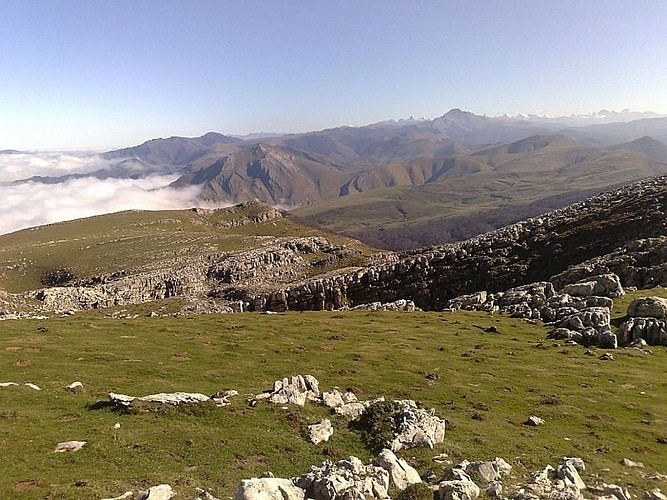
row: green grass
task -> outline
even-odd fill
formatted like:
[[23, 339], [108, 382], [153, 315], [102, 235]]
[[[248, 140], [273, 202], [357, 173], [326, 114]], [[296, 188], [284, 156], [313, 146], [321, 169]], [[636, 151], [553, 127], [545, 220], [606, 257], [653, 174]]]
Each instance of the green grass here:
[[[299, 474], [325, 459], [335, 460], [354, 454], [366, 461], [373, 457], [358, 432], [320, 406], [309, 403], [303, 408], [258, 403], [253, 409], [245, 398], [272, 387], [273, 380], [297, 373], [315, 375], [325, 391], [335, 386], [354, 390], [361, 399], [379, 396], [418, 399], [451, 423], [444, 443], [433, 450], [407, 450], [401, 454], [421, 471], [440, 468], [430, 457], [446, 451], [454, 461], [503, 457], [514, 466], [513, 483], [548, 463], [556, 465], [562, 456], [580, 456], [588, 463], [583, 480], [594, 485], [596, 475], [606, 482], [627, 485], [633, 494], [661, 485], [643, 477], [642, 471], [621, 466], [623, 457], [645, 463], [644, 472], [667, 472], [667, 381], [664, 377], [667, 349], [654, 346], [651, 356], [632, 349], [614, 351], [615, 361], [600, 361], [581, 346], [564, 346], [545, 340], [547, 328], [508, 318], [477, 313], [406, 313], [362, 312], [310, 312], [273, 315], [245, 314], [162, 318], [112, 319], [97, 311], [67, 318], [0, 322], [0, 382], [36, 383], [42, 392], [22, 386], [0, 388], [0, 498], [98, 498], [167, 482], [184, 498], [192, 497], [195, 487], [209, 488], [217, 497], [230, 497], [238, 481], [270, 471], [284, 477]], [[92, 406], [111, 391], [140, 396], [156, 392], [187, 391], [211, 394], [226, 387], [240, 391], [229, 408], [196, 407], [129, 414]], [[336, 431], [330, 442], [312, 446], [305, 437], [306, 426], [324, 417], [332, 417]], [[84, 439], [88, 446], [76, 453], [53, 454], [57, 442]], [[546, 419], [545, 425], [532, 429], [521, 424], [531, 414]], [[72, 394], [63, 387], [76, 379], [84, 383], [83, 393]], [[615, 308], [616, 317], [623, 314], [630, 295]], [[501, 334], [485, 333], [482, 328], [494, 325]]]

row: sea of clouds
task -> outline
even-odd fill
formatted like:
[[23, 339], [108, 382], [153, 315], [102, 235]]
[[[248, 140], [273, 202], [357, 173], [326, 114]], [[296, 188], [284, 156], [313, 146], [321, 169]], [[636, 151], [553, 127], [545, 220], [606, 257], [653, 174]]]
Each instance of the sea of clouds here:
[[168, 185], [178, 177], [174, 174], [164, 175], [156, 174], [137, 179], [114, 179], [78, 178], [59, 183], [49, 184], [33, 181], [13, 183], [17, 180], [29, 179], [34, 176], [47, 176], [56, 177], [76, 173], [87, 173], [110, 166], [109, 162], [92, 153], [0, 152], [0, 235], [35, 226], [131, 209], [152, 210], [188, 208], [202, 204], [195, 200], [201, 188], [196, 186], [180, 189], [172, 188]]

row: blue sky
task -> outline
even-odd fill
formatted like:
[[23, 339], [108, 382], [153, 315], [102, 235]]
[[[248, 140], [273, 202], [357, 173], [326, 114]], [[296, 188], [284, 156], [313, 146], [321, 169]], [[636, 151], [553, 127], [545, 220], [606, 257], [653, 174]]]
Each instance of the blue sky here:
[[454, 106], [490, 116], [523, 111], [556, 114], [587, 113], [601, 109], [667, 112], [667, 1], [583, 1], [519, 0], [478, 1], [248, 0], [239, 1], [1, 0], [0, 5], [0, 149], [113, 148], [137, 144], [154, 137], [195, 136], [212, 130], [235, 135], [262, 131], [307, 131], [347, 124], [360, 125], [387, 119], [414, 116], [437, 117]]

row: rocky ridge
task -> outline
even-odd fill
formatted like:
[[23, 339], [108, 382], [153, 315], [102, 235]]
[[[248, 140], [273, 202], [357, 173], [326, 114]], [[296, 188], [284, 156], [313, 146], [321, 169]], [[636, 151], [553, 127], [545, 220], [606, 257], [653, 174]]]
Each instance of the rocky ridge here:
[[346, 306], [375, 302], [385, 303], [401, 299], [412, 299], [417, 307], [430, 310], [443, 310], [451, 298], [478, 290], [498, 292], [536, 281], [552, 280], [560, 287], [587, 277], [617, 271], [626, 286], [647, 287], [667, 284], [667, 216], [667, 176], [647, 179], [626, 187], [594, 197], [582, 202], [459, 243], [399, 254], [395, 260], [383, 264], [290, 285], [268, 293], [244, 297], [252, 310], [275, 310], [338, 309]]

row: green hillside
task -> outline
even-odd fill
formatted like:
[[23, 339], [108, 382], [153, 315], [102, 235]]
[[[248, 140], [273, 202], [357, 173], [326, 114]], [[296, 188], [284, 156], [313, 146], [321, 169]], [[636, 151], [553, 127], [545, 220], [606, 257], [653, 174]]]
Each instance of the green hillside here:
[[[281, 216], [255, 221], [258, 215], [274, 210], [261, 204], [248, 203], [242, 209], [161, 211], [128, 211], [38, 227], [0, 236], [0, 287], [11, 294], [43, 287], [41, 281], [47, 273], [67, 268], [75, 276], [82, 279], [102, 274], [111, 274], [148, 266], [153, 268], [168, 267], [173, 259], [194, 258], [206, 255], [254, 248], [272, 238], [319, 236], [321, 232]], [[353, 246], [368, 254], [368, 249], [344, 237], [326, 235], [332, 243]]]
[[[667, 405], [664, 375], [667, 349], [653, 346], [650, 354], [634, 349], [614, 350], [614, 362], [597, 359], [603, 351], [545, 341], [546, 327], [480, 313], [382, 313], [378, 312], [211, 315], [169, 318], [115, 319], [93, 312], [67, 318], [4, 322], [0, 342], [2, 382], [37, 383], [41, 392], [22, 386], [0, 387], [1, 498], [109, 498], [167, 481], [182, 498], [192, 498], [195, 487], [207, 488], [220, 499], [230, 497], [239, 480], [272, 471], [278, 477], [297, 475], [326, 459], [337, 460], [353, 454], [367, 461], [373, 456], [347, 421], [312, 403], [284, 408], [263, 401], [251, 408], [245, 398], [271, 388], [274, 380], [297, 373], [317, 376], [322, 390], [351, 388], [361, 400], [380, 396], [417, 399], [450, 422], [445, 442], [434, 449], [412, 449], [400, 453], [422, 473], [430, 469], [441, 475], [443, 466], [430, 460], [444, 451], [452, 461], [504, 458], [515, 468], [505, 488], [550, 463], [555, 466], [563, 455], [582, 457], [587, 464], [583, 479], [589, 485], [603, 482], [627, 485], [633, 496], [662, 485], [644, 474], [667, 473]], [[138, 396], [160, 392], [185, 391], [212, 394], [226, 387], [240, 391], [229, 407], [152, 408], [124, 413], [96, 404], [111, 391]], [[324, 417], [332, 418], [336, 431], [330, 441], [312, 446], [305, 436], [306, 426]], [[53, 453], [56, 443], [69, 440], [87, 440], [85, 448], [77, 453]], [[615, 303], [614, 316], [621, 317], [634, 293]], [[531, 414], [547, 421], [536, 429], [521, 424]], [[630, 469], [619, 464], [623, 457], [644, 463], [645, 469]], [[64, 387], [75, 380], [83, 382], [83, 391], [73, 395]], [[143, 312], [141, 308], [129, 308], [128, 314]], [[667, 297], [664, 289], [649, 292]], [[491, 325], [498, 333], [484, 332]]]

